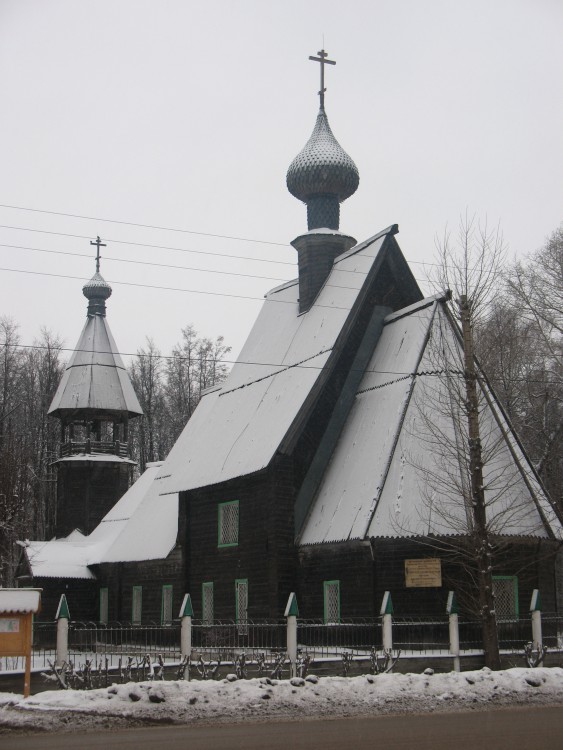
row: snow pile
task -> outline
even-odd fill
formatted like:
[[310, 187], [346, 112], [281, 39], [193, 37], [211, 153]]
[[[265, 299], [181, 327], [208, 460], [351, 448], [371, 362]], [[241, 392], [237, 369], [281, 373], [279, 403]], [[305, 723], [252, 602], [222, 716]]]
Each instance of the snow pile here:
[[275, 680], [268, 678], [237, 680], [232, 674], [220, 681], [161, 681], [121, 684], [90, 691], [47, 691], [24, 700], [20, 695], [0, 693], [0, 728], [79, 729], [92, 725], [92, 718], [104, 717], [122, 725], [168, 721], [174, 723], [257, 720], [272, 718], [340, 716], [466, 709], [536, 703], [563, 703], [563, 668], [512, 669], [494, 672], [485, 668], [478, 671], [438, 674], [428, 670], [423, 674], [395, 674], [367, 675], [350, 678], [309, 676], [305, 679]]

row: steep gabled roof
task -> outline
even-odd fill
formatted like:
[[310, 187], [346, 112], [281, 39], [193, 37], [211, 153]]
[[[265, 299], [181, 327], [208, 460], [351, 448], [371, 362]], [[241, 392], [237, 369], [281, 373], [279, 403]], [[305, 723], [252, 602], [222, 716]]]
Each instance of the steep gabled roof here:
[[[300, 545], [368, 538], [466, 534], [469, 522], [459, 467], [463, 412], [452, 398], [452, 379], [459, 381], [462, 371], [461, 347], [455, 329], [441, 301], [433, 300], [390, 315], [357, 391], [355, 401], [299, 535]], [[487, 513], [492, 532], [501, 535], [563, 538], [563, 530], [555, 513], [487, 383], [481, 378], [481, 421]]]
[[49, 410], [49, 414], [60, 417], [82, 410], [89, 410], [105, 415], [128, 414], [132, 416], [141, 415], [142, 411], [123, 363], [105, 317], [100, 315], [93, 315], [88, 317], [74, 352], [66, 368]]
[[385, 273], [394, 290], [389, 299], [379, 303], [393, 305], [393, 299], [407, 305], [422, 296], [394, 238], [398, 227], [392, 226], [335, 259], [330, 275], [307, 313], [299, 314], [297, 281], [284, 284], [270, 292], [242, 351], [228, 378], [220, 387], [205, 395], [172, 450], [162, 470], [162, 493], [177, 492], [215, 484], [259, 471], [267, 467], [277, 451], [290, 451], [294, 435], [298, 433], [334, 368], [358, 317], [374, 304], [372, 298], [379, 278]]
[[68, 537], [44, 542], [33, 541], [24, 543], [27, 558], [33, 577], [94, 579], [91, 566], [111, 562], [127, 562], [166, 558], [176, 543], [178, 524], [178, 495], [172, 495], [162, 498], [158, 496], [159, 486], [154, 480], [162, 464], [149, 464], [146, 470], [109, 512], [88, 537], [75, 530]]

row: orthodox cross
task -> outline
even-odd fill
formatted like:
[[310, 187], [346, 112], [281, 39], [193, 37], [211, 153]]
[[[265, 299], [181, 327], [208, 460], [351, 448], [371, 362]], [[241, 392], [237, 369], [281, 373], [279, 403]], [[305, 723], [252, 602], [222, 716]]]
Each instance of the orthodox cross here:
[[323, 111], [324, 109], [324, 94], [326, 90], [324, 83], [324, 68], [325, 64], [335, 65], [336, 62], [328, 59], [328, 56], [324, 49], [318, 52], [319, 57], [309, 56], [309, 59], [320, 63], [321, 77], [321, 87], [319, 92], [320, 100], [320, 106]]
[[96, 262], [96, 272], [99, 273], [100, 267], [100, 247], [106, 247], [107, 245], [101, 242], [101, 240], [99, 236], [98, 235], [96, 241], [90, 241], [90, 244], [95, 246], [97, 247]]

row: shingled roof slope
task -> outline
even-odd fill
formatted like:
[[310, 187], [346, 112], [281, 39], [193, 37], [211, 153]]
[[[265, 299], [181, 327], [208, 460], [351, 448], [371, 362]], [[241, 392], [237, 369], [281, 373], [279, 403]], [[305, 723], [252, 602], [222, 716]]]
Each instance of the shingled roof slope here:
[[260, 314], [235, 365], [227, 379], [219, 388], [203, 398], [172, 450], [162, 469], [162, 493], [177, 492], [215, 484], [262, 470], [268, 465], [294, 424], [314, 401], [336, 360], [336, 352], [346, 338], [347, 327], [358, 312], [381, 263], [392, 255], [404, 274], [417, 296], [421, 295], [393, 237], [397, 229], [393, 226], [336, 258], [329, 276], [313, 305], [305, 314], [299, 314], [297, 281], [284, 284], [268, 293]]
[[[386, 318], [386, 325], [356, 394], [356, 398], [299, 537], [301, 545], [369, 538], [467, 534], [467, 513], [461, 490], [456, 454], [456, 421], [450, 400], [448, 377], [459, 378], [463, 370], [460, 344], [443, 302], [435, 301], [429, 307], [426, 302], [411, 307], [408, 314], [395, 313]], [[481, 378], [481, 423], [487, 510], [492, 532], [501, 535], [563, 538], [563, 530], [551, 505], [486, 382]], [[437, 355], [437, 348], [448, 355], [447, 364]]]
[[94, 315], [88, 317], [72, 356], [67, 366], [49, 409], [49, 415], [58, 416], [86, 409], [109, 415], [120, 413], [127, 413], [131, 416], [143, 414], [139, 403], [105, 317], [100, 315]]

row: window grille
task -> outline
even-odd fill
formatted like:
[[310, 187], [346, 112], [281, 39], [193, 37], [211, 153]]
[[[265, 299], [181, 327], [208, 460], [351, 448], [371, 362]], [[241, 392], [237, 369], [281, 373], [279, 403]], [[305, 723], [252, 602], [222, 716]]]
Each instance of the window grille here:
[[142, 586], [133, 586], [132, 591], [132, 624], [140, 624], [142, 619]]
[[172, 585], [163, 585], [162, 590], [162, 596], [161, 619], [162, 624], [170, 624], [172, 620], [173, 593], [173, 589]]
[[324, 617], [325, 623], [338, 623], [340, 620], [340, 581], [324, 581]]
[[107, 624], [109, 617], [109, 595], [108, 588], [100, 588], [99, 595], [99, 622], [102, 623]]
[[236, 621], [238, 626], [238, 631], [239, 635], [246, 635], [248, 631], [248, 582], [246, 579], [235, 580], [236, 617]]
[[496, 616], [498, 621], [514, 619], [518, 617], [519, 613], [518, 598], [518, 585], [516, 576], [493, 577], [493, 589], [495, 597], [495, 606]]
[[239, 532], [239, 500], [219, 504], [218, 510], [219, 514], [218, 523], [218, 546], [233, 546], [238, 544]]
[[206, 624], [212, 624], [214, 619], [214, 605], [213, 582], [204, 582], [202, 585], [202, 621]]

